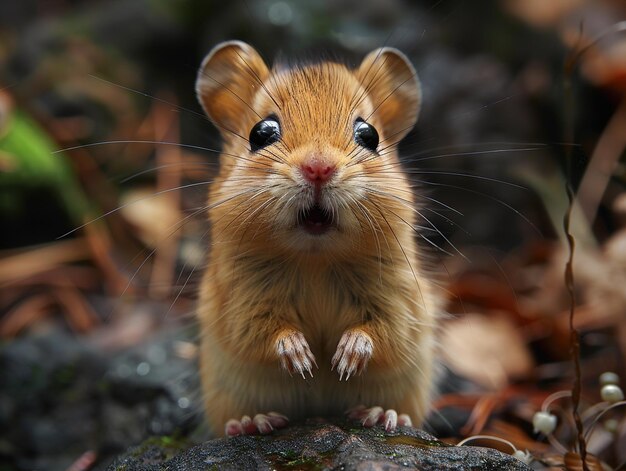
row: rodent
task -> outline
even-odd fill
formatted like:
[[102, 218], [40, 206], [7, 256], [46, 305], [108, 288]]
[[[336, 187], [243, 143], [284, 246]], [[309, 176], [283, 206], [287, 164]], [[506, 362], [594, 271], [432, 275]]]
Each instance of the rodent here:
[[198, 310], [201, 340], [200, 372], [204, 406], [209, 424], [215, 434], [231, 435], [265, 433], [299, 418], [340, 416], [348, 409], [350, 417], [359, 418], [367, 427], [382, 422], [388, 430], [422, 422], [428, 410], [435, 376], [436, 324], [440, 307], [435, 287], [424, 268], [413, 230], [419, 211], [407, 176], [401, 169], [396, 146], [416, 122], [421, 101], [420, 85], [413, 66], [400, 51], [387, 47], [372, 51], [354, 70], [330, 60], [269, 68], [254, 48], [240, 41], [228, 41], [214, 47], [203, 61], [196, 83], [197, 96], [209, 119], [219, 128], [223, 141], [219, 173], [210, 188], [208, 203], [211, 237], [208, 264], [200, 286]]

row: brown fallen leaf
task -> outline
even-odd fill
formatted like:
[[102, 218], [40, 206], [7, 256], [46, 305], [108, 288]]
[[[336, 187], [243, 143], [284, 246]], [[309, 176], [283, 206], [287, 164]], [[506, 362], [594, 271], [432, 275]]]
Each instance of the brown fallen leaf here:
[[85, 260], [89, 258], [89, 251], [85, 239], [77, 239], [60, 241], [37, 247], [31, 247], [4, 256], [0, 265], [0, 286], [47, 271], [62, 264]]
[[541, 0], [505, 0], [504, 4], [507, 10], [513, 14], [536, 26], [543, 27], [551, 26], [560, 21], [573, 10], [584, 4], [586, 0], [553, 0], [549, 1]]
[[64, 317], [72, 329], [77, 332], [89, 332], [93, 327], [99, 323], [99, 318], [93, 309], [86, 301], [82, 294], [74, 287], [69, 286], [53, 289], [52, 294], [63, 308]]
[[526, 377], [531, 374], [534, 364], [519, 328], [510, 321], [508, 316], [493, 313], [489, 315], [468, 314], [449, 322], [444, 326], [441, 342], [443, 355], [447, 365], [460, 375], [467, 377], [491, 390], [497, 390], [501, 389], [514, 379]]
[[527, 433], [518, 426], [503, 420], [496, 419], [489, 422], [489, 426], [482, 433], [489, 435], [493, 435], [507, 440], [514, 444], [517, 449], [524, 450], [528, 450], [534, 453], [547, 452], [549, 448], [549, 445], [543, 442], [538, 441], [528, 436]]
[[36, 296], [31, 297], [20, 303], [3, 316], [0, 320], [0, 338], [13, 338], [28, 326], [40, 320], [48, 314], [54, 304], [54, 299], [48, 294], [41, 294]]

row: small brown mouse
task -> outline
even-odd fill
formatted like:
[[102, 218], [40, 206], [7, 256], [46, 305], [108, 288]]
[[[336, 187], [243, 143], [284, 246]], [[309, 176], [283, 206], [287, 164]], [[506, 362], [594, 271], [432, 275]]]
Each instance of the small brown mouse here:
[[400, 425], [420, 424], [427, 412], [434, 382], [435, 331], [439, 308], [435, 288], [423, 266], [414, 235], [419, 211], [408, 178], [400, 166], [396, 146], [416, 122], [421, 99], [420, 85], [414, 69], [402, 52], [386, 47], [372, 51], [354, 70], [330, 60], [269, 68], [254, 48], [240, 41], [221, 42], [203, 60], [195, 90], [208, 117], [220, 130], [223, 140], [220, 171], [210, 189], [208, 211], [211, 224], [211, 242], [208, 265], [200, 289], [198, 312], [201, 330], [201, 378], [206, 415], [214, 432], [229, 435], [264, 433], [286, 425], [290, 419], [337, 416], [349, 410], [349, 417], [360, 419], [366, 427], [382, 422], [389, 431]]

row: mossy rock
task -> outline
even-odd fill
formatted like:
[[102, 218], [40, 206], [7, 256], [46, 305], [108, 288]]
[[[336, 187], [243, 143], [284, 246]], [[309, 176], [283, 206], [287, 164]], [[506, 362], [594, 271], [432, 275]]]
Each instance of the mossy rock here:
[[172, 447], [160, 447], [156, 441], [137, 447], [115, 461], [107, 470], [112, 471], [203, 470], [304, 470], [311, 471], [337, 469], [366, 471], [415, 469], [444, 471], [449, 470], [530, 470], [528, 466], [509, 455], [487, 448], [450, 446], [419, 430], [409, 427], [399, 427], [395, 433], [387, 433], [380, 427], [366, 429], [347, 422], [323, 423], [310, 421], [304, 424], [294, 425], [267, 436], [249, 436], [215, 439], [179, 452], [172, 456]]

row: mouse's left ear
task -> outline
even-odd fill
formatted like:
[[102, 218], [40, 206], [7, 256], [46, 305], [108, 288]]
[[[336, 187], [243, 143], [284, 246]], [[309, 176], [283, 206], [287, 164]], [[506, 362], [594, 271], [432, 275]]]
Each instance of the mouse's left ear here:
[[392, 142], [399, 142], [412, 128], [417, 120], [421, 103], [421, 90], [420, 83], [415, 70], [406, 56], [396, 48], [384, 47], [375, 50], [368, 54], [355, 72], [357, 77], [368, 94], [374, 108], [373, 114], [382, 125], [385, 138]]

